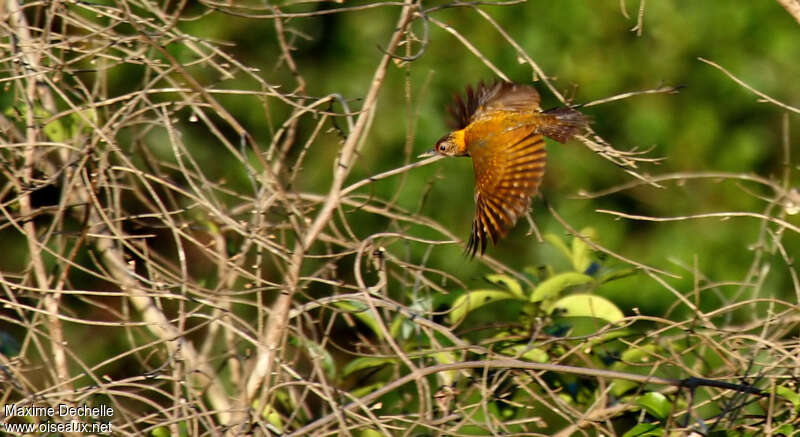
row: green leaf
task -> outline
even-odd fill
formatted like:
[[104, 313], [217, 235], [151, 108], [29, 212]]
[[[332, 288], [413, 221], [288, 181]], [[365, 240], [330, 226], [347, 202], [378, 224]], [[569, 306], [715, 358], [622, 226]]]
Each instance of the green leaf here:
[[[66, 142], [69, 138], [69, 133], [64, 121], [65, 119], [54, 119], [43, 126], [43, 131], [50, 140], [54, 142]], [[53, 116], [50, 112], [39, 106], [34, 108], [34, 114], [37, 119], [41, 120], [45, 120]]]
[[[275, 432], [279, 434], [283, 432], [283, 425], [280, 414], [276, 410], [271, 404], [267, 404], [261, 411], [261, 417], [267, 420], [268, 423], [273, 427]], [[260, 410], [260, 402], [258, 399], [254, 399], [251, 404], [252, 408], [257, 411]]]
[[361, 398], [381, 388], [385, 385], [385, 381], [372, 384], [368, 385], [351, 390], [350, 393], [353, 397], [357, 398]]
[[502, 300], [518, 298], [514, 294], [508, 291], [500, 290], [476, 290], [467, 292], [463, 295], [458, 297], [453, 304], [453, 308], [449, 315], [450, 324], [455, 325], [461, 322], [466, 316], [470, 312], [485, 305]]
[[267, 406], [262, 413], [262, 418], [266, 419], [268, 423], [274, 426], [279, 433], [283, 433], [283, 424], [279, 413], [275, 409], [270, 406]]
[[649, 362], [655, 355], [657, 351], [657, 346], [653, 344], [647, 344], [643, 345], [633, 345], [619, 356], [621, 360], [620, 366], [627, 365], [624, 363], [632, 363], [639, 364]]
[[800, 394], [782, 385], [776, 388], [776, 394], [786, 399], [791, 402], [795, 410], [796, 411], [800, 411]]
[[485, 279], [494, 284], [502, 287], [509, 291], [521, 299], [524, 299], [525, 297], [523, 289], [519, 282], [515, 279], [507, 275], [501, 274], [490, 274], [485, 276]]
[[618, 338], [626, 337], [636, 335], [637, 332], [631, 329], [616, 329], [599, 336], [594, 337], [587, 342], [587, 347], [592, 348], [598, 345], [603, 344], [609, 342]]
[[610, 271], [604, 273], [598, 280], [599, 283], [607, 283], [619, 279], [634, 275], [638, 272], [638, 268], [632, 267], [630, 268], [620, 268]]
[[544, 363], [549, 361], [549, 355], [543, 349], [537, 348], [532, 348], [526, 345], [520, 344], [519, 345], [515, 345], [502, 349], [500, 352], [505, 355], [514, 357], [518, 357], [533, 362]]
[[55, 120], [50, 122], [45, 125], [43, 130], [45, 134], [51, 141], [56, 142], [65, 142], [68, 138], [67, 131], [60, 120]]
[[364, 369], [382, 366], [388, 364], [393, 364], [398, 362], [398, 360], [394, 358], [363, 357], [359, 357], [349, 362], [343, 369], [342, 376], [346, 377], [353, 373]]
[[613, 379], [612, 382], [612, 387], [611, 392], [614, 396], [618, 397], [622, 396], [629, 391], [640, 387], [639, 383], [628, 380], [618, 379]]
[[346, 311], [368, 326], [379, 339], [384, 339], [383, 333], [377, 321], [372, 315], [371, 311], [367, 305], [358, 301], [342, 301], [334, 303], [335, 306], [344, 311]]
[[[436, 374], [440, 381], [442, 386], [452, 386], [455, 382], [459, 380], [459, 372], [455, 370], [451, 370], [447, 371], [441, 371]], [[433, 357], [436, 362], [440, 364], [451, 364], [460, 361], [454, 352], [450, 351], [446, 351], [442, 352], [433, 353]]]
[[[277, 408], [282, 408], [287, 411], [295, 411], [297, 410], [291, 396], [284, 390], [277, 390], [273, 392], [275, 395], [275, 400], [272, 405]], [[295, 415], [295, 419], [302, 420], [308, 420], [308, 418], [303, 411], [298, 411]]]
[[772, 435], [781, 436], [781, 435], [786, 436], [797, 436], [798, 434], [796, 428], [790, 424], [786, 423], [774, 429]]
[[540, 283], [534, 290], [530, 299], [531, 302], [539, 302], [548, 299], [557, 297], [562, 291], [569, 287], [593, 282], [593, 278], [585, 274], [573, 272], [564, 272], [556, 275]]
[[638, 405], [646, 410], [648, 414], [662, 421], [666, 420], [672, 410], [672, 404], [664, 395], [658, 392], [648, 392], [641, 396], [636, 401], [637, 405]]
[[[577, 236], [573, 236], [572, 245], [571, 259], [574, 267], [577, 272], [585, 272], [589, 267], [591, 263], [591, 256], [592, 252], [590, 246], [580, 238]], [[596, 240], [596, 232], [592, 227], [588, 227], [581, 230], [580, 234], [589, 240]]]
[[96, 109], [86, 109], [75, 113], [72, 113], [70, 118], [71, 122], [70, 133], [71, 138], [80, 133], [91, 133], [93, 129], [91, 123], [97, 123], [98, 119]]
[[170, 433], [168, 428], [164, 426], [159, 426], [151, 431], [150, 435], [153, 437], [170, 437]]
[[326, 372], [327, 376], [332, 379], [335, 379], [337, 375], [337, 369], [333, 357], [327, 350], [317, 343], [306, 338], [290, 337], [289, 342], [293, 345], [305, 348], [312, 359], [318, 359], [321, 365]]
[[662, 426], [658, 424], [640, 423], [635, 426], [625, 433], [622, 437], [660, 437], [664, 434], [664, 430]]
[[599, 296], [587, 294], [576, 294], [562, 298], [555, 303], [549, 311], [550, 313], [559, 310], [562, 317], [593, 317], [602, 319], [612, 323], [616, 323], [624, 319], [624, 315], [617, 306], [607, 299]]
[[543, 236], [545, 241], [549, 243], [553, 246], [564, 255], [567, 260], [572, 261], [572, 252], [560, 237], [552, 233], [548, 233]]
[[[403, 332], [402, 329], [408, 320], [404, 315], [398, 315], [392, 322], [389, 328], [389, 332], [392, 337], [393, 338], [397, 339], [400, 334], [401, 336]], [[403, 338], [407, 338], [404, 335]]]
[[556, 274], [552, 266], [548, 265], [543, 265], [537, 267], [527, 266], [523, 268], [523, 271], [538, 281], [542, 281], [547, 279]]

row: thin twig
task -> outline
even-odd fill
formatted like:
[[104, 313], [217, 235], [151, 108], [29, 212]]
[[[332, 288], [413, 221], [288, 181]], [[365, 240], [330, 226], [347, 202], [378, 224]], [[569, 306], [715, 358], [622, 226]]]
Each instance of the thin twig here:
[[755, 89], [740, 79], [735, 76], [723, 67], [714, 62], [698, 56], [698, 60], [717, 68], [738, 84], [743, 87], [762, 98], [763, 100], [774, 104], [785, 109], [796, 113], [800, 113], [800, 109], [783, 103]]
[[799, 25], [800, 23], [800, 2], [797, 0], [776, 0], [791, 16], [795, 18]]
[[[699, 378], [690, 378], [683, 380], [599, 369], [570, 366], [546, 363], [535, 363], [512, 359], [498, 359], [494, 360], [471, 361], [447, 364], [441, 364], [419, 369], [389, 383], [367, 395], [342, 407], [345, 411], [351, 411], [358, 407], [370, 408], [372, 403], [382, 396], [401, 387], [406, 384], [420, 378], [442, 372], [469, 369], [512, 369], [543, 372], [554, 372], [608, 379], [621, 379], [644, 384], [667, 385], [688, 388], [694, 388], [700, 386], [708, 386], [754, 394], [761, 395], [762, 390], [749, 386]], [[329, 414], [289, 434], [286, 437], [303, 436], [308, 435], [335, 419], [336, 414]]]
[[616, 211], [601, 209], [597, 209], [596, 212], [614, 215], [623, 218], [638, 220], [659, 222], [680, 221], [705, 218], [718, 218], [725, 220], [735, 217], [751, 217], [772, 222], [800, 234], [800, 228], [781, 219], [757, 213], [732, 211], [734, 212], [719, 212], [669, 217], [658, 217], [629, 214]]

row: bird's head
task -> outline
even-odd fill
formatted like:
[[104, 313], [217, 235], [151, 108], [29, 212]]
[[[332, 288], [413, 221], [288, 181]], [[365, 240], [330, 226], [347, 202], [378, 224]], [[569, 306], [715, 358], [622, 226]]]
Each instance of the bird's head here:
[[434, 148], [418, 157], [427, 157], [436, 155], [451, 156], [469, 156], [464, 136], [464, 129], [448, 133], [437, 141]]

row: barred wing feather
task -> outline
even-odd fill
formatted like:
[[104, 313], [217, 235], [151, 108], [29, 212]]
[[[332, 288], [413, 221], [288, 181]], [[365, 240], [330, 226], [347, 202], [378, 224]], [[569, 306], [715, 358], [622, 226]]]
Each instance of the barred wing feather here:
[[476, 200], [476, 210], [470, 238], [467, 247], [467, 253], [473, 256], [479, 251], [484, 254], [488, 239], [494, 244], [508, 232], [516, 223], [519, 217], [526, 213], [531, 203], [531, 197], [536, 193], [544, 175], [546, 159], [545, 143], [542, 136], [531, 125], [522, 127], [477, 140], [470, 148], [475, 172]]

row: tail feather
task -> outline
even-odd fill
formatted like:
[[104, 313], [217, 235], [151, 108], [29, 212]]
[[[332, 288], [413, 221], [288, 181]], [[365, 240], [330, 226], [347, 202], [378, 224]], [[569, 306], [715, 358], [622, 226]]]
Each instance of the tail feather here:
[[552, 122], [545, 123], [539, 127], [539, 131], [544, 135], [560, 143], [564, 143], [570, 140], [573, 136], [577, 134], [589, 124], [590, 120], [587, 116], [573, 109], [566, 107], [560, 107], [543, 112], [553, 117]]

